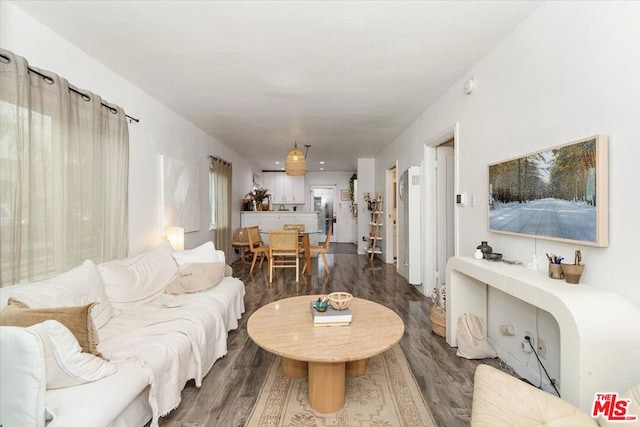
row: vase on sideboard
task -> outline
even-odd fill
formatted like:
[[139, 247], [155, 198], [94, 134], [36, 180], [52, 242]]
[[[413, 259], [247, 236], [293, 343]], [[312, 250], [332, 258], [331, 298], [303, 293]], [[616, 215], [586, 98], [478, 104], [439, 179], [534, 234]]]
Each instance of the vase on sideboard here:
[[482, 253], [484, 258], [486, 258], [486, 256], [484, 256], [488, 253], [492, 253], [492, 247], [489, 245], [488, 245], [487, 241], [481, 241], [481, 244], [476, 248], [479, 249]]
[[584, 264], [561, 264], [563, 273], [564, 274], [566, 283], [575, 284], [579, 284], [579, 282], [584, 270]]

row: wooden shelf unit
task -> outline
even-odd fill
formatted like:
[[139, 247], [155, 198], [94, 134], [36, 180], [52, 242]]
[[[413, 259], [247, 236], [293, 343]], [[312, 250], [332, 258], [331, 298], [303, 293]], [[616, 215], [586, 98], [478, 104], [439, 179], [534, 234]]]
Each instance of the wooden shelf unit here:
[[383, 209], [383, 200], [381, 195], [378, 195], [375, 200], [370, 202], [371, 210], [371, 216], [369, 236], [369, 246], [366, 253], [370, 254], [370, 258], [372, 261], [376, 254], [382, 254], [382, 247], [378, 244], [381, 244], [382, 238], [380, 235], [380, 227], [382, 227]]

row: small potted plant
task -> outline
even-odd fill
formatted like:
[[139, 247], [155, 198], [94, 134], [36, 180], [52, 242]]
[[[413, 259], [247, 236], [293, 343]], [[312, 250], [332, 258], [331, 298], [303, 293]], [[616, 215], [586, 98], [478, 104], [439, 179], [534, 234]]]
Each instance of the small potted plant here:
[[363, 199], [368, 205], [368, 210], [371, 211], [372, 211], [372, 204], [371, 197], [369, 192], [365, 192], [363, 198]]
[[584, 264], [581, 263], [582, 259], [580, 250], [575, 250], [574, 264], [561, 264], [566, 283], [575, 284], [579, 284], [579, 282], [584, 270]]
[[260, 187], [251, 192], [246, 195], [252, 198], [251, 199], [255, 201], [257, 210], [268, 210], [268, 203], [265, 205], [263, 205], [264, 200], [270, 198], [269, 189]]

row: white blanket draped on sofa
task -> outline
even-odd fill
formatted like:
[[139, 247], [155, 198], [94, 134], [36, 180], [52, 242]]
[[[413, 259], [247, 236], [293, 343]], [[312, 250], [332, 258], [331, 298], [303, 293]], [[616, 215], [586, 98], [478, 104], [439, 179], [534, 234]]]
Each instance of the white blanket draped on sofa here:
[[[234, 302], [229, 298], [236, 293], [233, 289], [237, 279], [226, 278], [224, 282], [219, 284], [215, 293], [206, 292], [190, 295], [173, 296], [163, 295], [157, 300], [134, 309], [124, 310], [114, 316], [108, 324], [100, 330], [101, 342], [98, 349], [110, 360], [134, 360], [146, 369], [151, 380], [150, 404], [154, 412], [154, 418], [165, 415], [180, 404], [182, 386], [191, 378], [195, 379], [196, 386], [200, 387], [203, 378], [208, 372], [215, 361], [227, 353], [227, 331], [237, 328], [237, 319], [244, 310], [243, 300], [236, 297]], [[212, 310], [212, 305], [218, 305], [219, 310]], [[227, 296], [220, 290], [228, 290]]]
[[[198, 388], [216, 360], [226, 355], [228, 331], [238, 328], [238, 320], [244, 311], [244, 284], [234, 277], [223, 277], [215, 287], [190, 294], [170, 295], [163, 293], [168, 285], [180, 275], [181, 267], [190, 263], [224, 262], [224, 253], [215, 250], [210, 242], [196, 249], [174, 253], [165, 241], [157, 247], [136, 257], [111, 262], [96, 266], [89, 261], [69, 272], [47, 281], [0, 289], [0, 308], [7, 305], [8, 298], [13, 297], [32, 307], [78, 306], [93, 302], [97, 303], [91, 313], [99, 335], [98, 350], [118, 367], [117, 373], [99, 380], [67, 388], [45, 389], [42, 383], [46, 378], [34, 377], [41, 383], [22, 381], [10, 373], [11, 386], [3, 378], [0, 421], [5, 427], [31, 425], [65, 426], [102, 425], [119, 426], [144, 425], [151, 417], [151, 426], [158, 426], [158, 419], [180, 405], [182, 388], [192, 378]], [[11, 367], [21, 362], [21, 355], [3, 348], [2, 354], [3, 374], [22, 371]], [[12, 401], [12, 396], [20, 396], [20, 383], [36, 389], [28, 392], [30, 396], [42, 396], [33, 401]], [[20, 328], [10, 328], [0, 339], [22, 339]], [[38, 345], [30, 345], [30, 351], [39, 352]]]

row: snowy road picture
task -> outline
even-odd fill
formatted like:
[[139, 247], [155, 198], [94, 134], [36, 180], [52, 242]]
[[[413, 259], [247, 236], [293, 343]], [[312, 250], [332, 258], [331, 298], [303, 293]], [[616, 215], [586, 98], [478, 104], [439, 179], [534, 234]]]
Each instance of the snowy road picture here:
[[602, 137], [592, 137], [577, 142], [489, 166], [489, 227], [491, 231], [520, 234], [544, 238], [562, 239], [601, 245], [607, 245], [606, 222], [604, 228], [599, 221], [599, 217], [604, 216], [601, 211], [607, 207], [606, 182], [606, 140], [602, 141]]
[[595, 242], [596, 211], [594, 206], [584, 203], [551, 198], [547, 198], [523, 203], [514, 202], [501, 205], [499, 209], [490, 211], [490, 222], [492, 230], [561, 238], [574, 240]]

